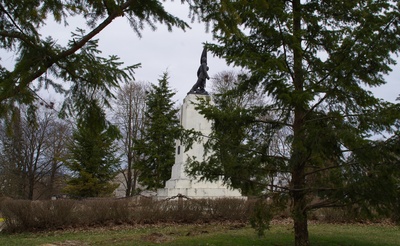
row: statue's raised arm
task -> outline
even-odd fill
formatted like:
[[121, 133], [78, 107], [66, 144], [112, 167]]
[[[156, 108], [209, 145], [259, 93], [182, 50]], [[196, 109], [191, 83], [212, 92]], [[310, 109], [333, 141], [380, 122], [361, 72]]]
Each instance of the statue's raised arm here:
[[197, 77], [198, 77], [197, 81], [192, 88], [188, 93], [189, 94], [203, 94], [208, 95], [208, 93], [205, 89], [206, 83], [206, 79], [210, 79], [210, 78], [207, 71], [209, 70], [209, 67], [207, 65], [207, 52], [206, 48], [204, 48], [200, 59], [200, 65], [197, 72]]

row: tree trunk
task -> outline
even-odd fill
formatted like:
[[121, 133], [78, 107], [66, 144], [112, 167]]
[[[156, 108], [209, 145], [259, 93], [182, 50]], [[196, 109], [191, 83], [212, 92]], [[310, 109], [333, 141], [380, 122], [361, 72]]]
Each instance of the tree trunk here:
[[[131, 164], [128, 164], [127, 174], [126, 181], [126, 192], [125, 196], [128, 197], [132, 196], [132, 173]], [[130, 162], [128, 159], [128, 163]]]
[[[55, 195], [55, 184], [56, 176], [57, 166], [57, 162], [53, 160], [52, 164], [51, 169], [50, 177], [48, 183], [46, 199], [48, 199]], [[55, 156], [54, 153], [53, 156]]]
[[[292, 212], [292, 217], [294, 221], [295, 245], [298, 246], [308, 246], [309, 242], [306, 205], [307, 206], [306, 194], [305, 163], [306, 165], [307, 156], [303, 148], [302, 139], [304, 136], [303, 132], [297, 127], [294, 127], [294, 143], [295, 149], [294, 147], [291, 160], [292, 167], [291, 195], [293, 203]], [[294, 126], [300, 126], [302, 121], [303, 120], [295, 120]]]
[[132, 150], [133, 146], [132, 141], [133, 141], [132, 137], [132, 105], [131, 100], [130, 100], [128, 112], [128, 122], [127, 127], [128, 125], [127, 142], [127, 147], [126, 145], [127, 153], [127, 163], [128, 161], [127, 170], [126, 188], [126, 192], [125, 196], [127, 197], [131, 197], [132, 195], [132, 170], [133, 166], [132, 161], [133, 163]]
[[308, 230], [307, 213], [305, 210], [305, 198], [303, 192], [294, 192], [293, 199], [293, 205], [292, 214], [294, 222], [295, 244], [295, 246], [306, 246], [310, 245], [309, 240]]
[[302, 8], [300, 0], [293, 0], [293, 47], [293, 74], [294, 72], [293, 81], [295, 90], [295, 94], [291, 95], [297, 97], [293, 104], [294, 108], [293, 137], [291, 161], [292, 178], [291, 189], [291, 194], [293, 201], [292, 215], [294, 221], [295, 243], [296, 246], [308, 246], [309, 242], [307, 218], [306, 205], [306, 187], [305, 170], [308, 157], [307, 153], [307, 149], [304, 145], [304, 141], [306, 138], [304, 130], [305, 125], [306, 109], [307, 102], [302, 100], [298, 95], [304, 94], [304, 81], [303, 60], [302, 39], [301, 18]]
[[132, 193], [133, 195], [137, 195], [138, 194], [137, 189], [137, 184], [138, 176], [139, 172], [136, 170], [134, 170], [133, 175]]
[[27, 199], [29, 200], [33, 200], [34, 198], [34, 184], [35, 186], [34, 176], [32, 173], [29, 177], [28, 186], [28, 195]]
[[307, 216], [305, 215], [303, 215], [304, 217], [300, 219], [299, 218], [295, 218], [294, 226], [295, 234], [295, 246], [306, 246], [310, 245], [309, 242], [308, 228], [307, 221]]

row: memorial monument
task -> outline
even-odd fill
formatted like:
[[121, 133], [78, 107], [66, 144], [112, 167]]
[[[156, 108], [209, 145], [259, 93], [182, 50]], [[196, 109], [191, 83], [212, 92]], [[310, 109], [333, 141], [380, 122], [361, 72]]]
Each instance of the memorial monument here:
[[[158, 199], [164, 199], [179, 196], [185, 196], [191, 198], [222, 198], [226, 197], [233, 198], [243, 198], [239, 190], [232, 189], [223, 184], [222, 179], [216, 182], [200, 181], [198, 179], [188, 176], [185, 171], [188, 158], [196, 157], [197, 160], [203, 160], [204, 149], [203, 145], [206, 140], [204, 138], [202, 141], [193, 143], [191, 149], [185, 150], [183, 145], [177, 139], [176, 144], [175, 163], [172, 168], [171, 178], [166, 183], [165, 188], [156, 190]], [[201, 132], [203, 136], [208, 136], [211, 132], [211, 122], [209, 121], [195, 109], [195, 104], [199, 102], [199, 98], [203, 98], [211, 101], [212, 99], [205, 89], [206, 79], [209, 79], [207, 61], [207, 51], [204, 47], [200, 61], [200, 66], [197, 72], [197, 81], [184, 99], [181, 109], [180, 122], [184, 129], [193, 129]]]

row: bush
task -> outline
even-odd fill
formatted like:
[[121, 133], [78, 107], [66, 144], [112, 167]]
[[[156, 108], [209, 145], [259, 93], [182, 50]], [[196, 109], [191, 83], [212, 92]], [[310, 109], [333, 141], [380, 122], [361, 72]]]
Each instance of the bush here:
[[240, 222], [248, 221], [252, 207], [251, 202], [245, 200], [229, 199], [224, 199], [182, 200], [156, 201], [149, 198], [139, 198], [137, 199], [101, 199], [71, 200], [67, 199], [51, 201], [47, 201], [7, 200], [2, 202], [1, 208], [6, 225], [6, 231], [13, 232], [64, 229], [64, 228], [77, 227], [129, 224], [181, 223], [203, 223], [223, 221]]
[[74, 221], [73, 212], [75, 205], [75, 201], [70, 200], [54, 201], [39, 201], [17, 200], [11, 200], [11, 199], [2, 203], [2, 208], [1, 208], [5, 222], [7, 231], [22, 231], [43, 230], [64, 228], [71, 225]]
[[390, 216], [381, 215], [373, 210], [365, 209], [356, 205], [351, 205], [349, 206], [333, 208], [324, 208], [313, 212], [310, 217], [312, 219], [327, 223], [354, 223], [375, 222], [381, 222], [391, 220], [394, 222], [394, 220], [390, 218]]
[[249, 217], [250, 207], [249, 201], [240, 199], [223, 198], [221, 199], [209, 200], [208, 202], [209, 206], [208, 213], [210, 213], [212, 219], [218, 221], [247, 221]]
[[132, 220], [136, 222], [136, 223], [145, 224], [160, 222], [161, 218], [163, 217], [161, 212], [162, 208], [161, 203], [153, 201], [152, 199], [148, 198], [142, 198], [144, 199], [140, 199], [133, 205], [131, 213], [132, 213]]
[[206, 208], [204, 200], [184, 200], [180, 199], [182, 200], [164, 202], [165, 211], [168, 217], [171, 222], [186, 223], [203, 223], [209, 220], [204, 212]]

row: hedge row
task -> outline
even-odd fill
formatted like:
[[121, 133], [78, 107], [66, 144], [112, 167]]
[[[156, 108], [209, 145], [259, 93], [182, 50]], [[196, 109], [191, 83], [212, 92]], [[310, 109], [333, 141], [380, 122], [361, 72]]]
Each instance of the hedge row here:
[[246, 222], [251, 214], [253, 203], [250, 201], [235, 199], [193, 200], [181, 200], [157, 201], [147, 198], [140, 199], [102, 199], [80, 200], [71, 200], [67, 199], [43, 201], [13, 200], [7, 200], [2, 202], [1, 210], [6, 223], [5, 230], [9, 232], [52, 230], [90, 226], [96, 226], [126, 224], [144, 224], [167, 223], [203, 223], [219, 221]]
[[[188, 200], [182, 199], [178, 200], [158, 201], [143, 197], [127, 199], [99, 199], [77, 200], [67, 199], [42, 201], [14, 200], [10, 199], [0, 200], [0, 210], [6, 226], [2, 226], [5, 231], [14, 232], [55, 230], [96, 226], [105, 226], [127, 224], [133, 225], [140, 224], [173, 223], [199, 223], [222, 222], [240, 222], [245, 223], [258, 218], [259, 209], [254, 209], [257, 201], [225, 198], [221, 199]], [[362, 222], [372, 219], [362, 216], [353, 208], [329, 208], [319, 210], [309, 214], [309, 219], [330, 223], [341, 223]], [[283, 219], [290, 217], [290, 211], [289, 206], [282, 211], [271, 214], [272, 218]], [[375, 222], [386, 221], [392, 218], [375, 217]]]

